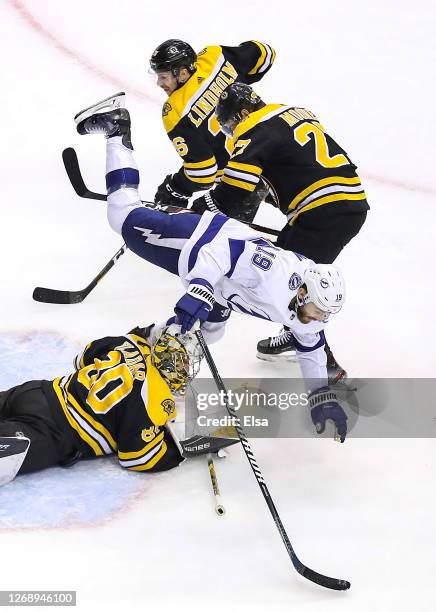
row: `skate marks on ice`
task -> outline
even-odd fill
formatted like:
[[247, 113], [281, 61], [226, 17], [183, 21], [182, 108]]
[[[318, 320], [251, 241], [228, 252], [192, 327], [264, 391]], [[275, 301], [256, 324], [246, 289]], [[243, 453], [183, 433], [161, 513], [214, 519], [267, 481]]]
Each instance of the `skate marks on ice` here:
[[[31, 474], [19, 476], [12, 482], [0, 488], [0, 530], [51, 528], [86, 527], [106, 522], [132, 506], [135, 498], [143, 496], [151, 484], [147, 476], [124, 471], [114, 456], [81, 462], [70, 468], [55, 468]], [[73, 359], [82, 348], [80, 344], [55, 332], [30, 329], [0, 333], [0, 390], [4, 390], [28, 380], [50, 379], [73, 370]]]

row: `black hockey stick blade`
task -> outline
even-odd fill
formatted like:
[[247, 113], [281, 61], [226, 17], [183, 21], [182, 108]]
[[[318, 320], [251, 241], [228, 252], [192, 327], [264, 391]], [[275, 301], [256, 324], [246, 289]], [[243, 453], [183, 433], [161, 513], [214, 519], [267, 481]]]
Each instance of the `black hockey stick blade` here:
[[[74, 148], [71, 147], [64, 149], [62, 155], [64, 166], [70, 181], [76, 193], [79, 197], [103, 201], [107, 201], [107, 196], [101, 193], [90, 191], [87, 187], [82, 176], [78, 159], [77, 154]], [[150, 201], [142, 200], [143, 204], [153, 207], [164, 212], [174, 213], [179, 212], [189, 212], [189, 209], [169, 205], [165, 206], [160, 206]], [[250, 227], [258, 231], [267, 233], [271, 235], [278, 236], [280, 232], [277, 230], [258, 225], [253, 223], [249, 223]]]
[[33, 292], [33, 299], [40, 302], [58, 304], [72, 304], [82, 302], [88, 294], [85, 290], [71, 291], [66, 291], [40, 287], [36, 287]]
[[72, 146], [63, 150], [62, 155], [64, 166], [72, 186], [79, 197], [98, 200], [106, 200], [107, 196], [99, 193], [90, 191], [86, 186], [81, 173], [76, 152]]
[[115, 264], [118, 259], [124, 254], [128, 247], [124, 244], [115, 254], [104, 267], [91, 282], [88, 286], [81, 290], [73, 291], [68, 291], [39, 287], [34, 288], [33, 299], [36, 301], [47, 303], [62, 304], [73, 304], [82, 302], [87, 296], [96, 286], [99, 282]]

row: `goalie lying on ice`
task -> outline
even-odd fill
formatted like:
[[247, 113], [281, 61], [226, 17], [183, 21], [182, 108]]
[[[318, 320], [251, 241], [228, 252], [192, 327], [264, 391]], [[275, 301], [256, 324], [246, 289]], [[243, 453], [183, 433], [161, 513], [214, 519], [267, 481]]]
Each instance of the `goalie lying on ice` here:
[[[18, 473], [26, 473], [58, 465], [68, 466], [83, 458], [90, 458], [116, 453], [121, 466], [130, 470], [153, 472], [168, 470], [180, 464], [186, 457], [201, 453], [197, 452], [199, 439], [178, 440], [169, 424], [177, 416], [173, 394], [183, 394], [186, 386], [198, 373], [201, 359], [201, 350], [193, 333], [179, 334], [180, 328], [176, 325], [151, 326], [144, 328], [136, 328], [125, 336], [102, 338], [89, 343], [82, 354], [75, 359], [75, 372], [52, 380], [37, 380], [24, 383], [0, 394], [0, 485], [9, 482]], [[203, 452], [214, 452], [237, 441], [234, 439], [204, 437]]]

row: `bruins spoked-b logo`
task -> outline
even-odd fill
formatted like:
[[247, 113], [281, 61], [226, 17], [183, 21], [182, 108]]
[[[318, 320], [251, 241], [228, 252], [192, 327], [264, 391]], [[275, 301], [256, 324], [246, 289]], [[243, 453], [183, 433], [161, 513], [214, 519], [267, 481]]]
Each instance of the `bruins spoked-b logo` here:
[[169, 399], [164, 399], [161, 404], [164, 410], [168, 415], [171, 415], [175, 410], [175, 404], [173, 400]]
[[162, 116], [167, 116], [172, 109], [171, 104], [167, 102], [164, 103], [162, 110]]

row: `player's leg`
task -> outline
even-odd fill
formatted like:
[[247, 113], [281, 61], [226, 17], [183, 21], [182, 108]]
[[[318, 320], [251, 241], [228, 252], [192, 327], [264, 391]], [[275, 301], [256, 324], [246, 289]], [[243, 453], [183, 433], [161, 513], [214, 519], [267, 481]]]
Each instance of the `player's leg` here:
[[[137, 165], [133, 157], [130, 130], [130, 117], [128, 111], [123, 108], [110, 109], [114, 97], [90, 107], [76, 116], [77, 129], [80, 134], [102, 133], [107, 137], [106, 158], [106, 178], [108, 209], [108, 220], [111, 226], [116, 232], [121, 233], [129, 249], [148, 261], [178, 275], [178, 261], [181, 250], [194, 231], [200, 219], [200, 215], [190, 214], [169, 215], [146, 207], [142, 204], [138, 190], [140, 178]], [[94, 112], [109, 107], [109, 112]], [[120, 103], [116, 98], [115, 103]]]
[[325, 263], [330, 264], [334, 262], [344, 247], [357, 235], [365, 221], [367, 213], [363, 211], [355, 214], [343, 213], [332, 214], [327, 217], [321, 216], [317, 219], [314, 215], [306, 219], [304, 215], [297, 219], [294, 225], [284, 227], [277, 240], [277, 245], [286, 250], [290, 250], [301, 254], [318, 263]]
[[30, 446], [18, 473], [28, 473], [61, 464], [69, 464], [71, 457], [77, 457], [77, 452], [73, 440], [66, 437], [64, 433], [60, 431], [56, 424], [46, 397], [43, 392], [40, 381], [31, 381], [13, 388], [8, 391], [0, 413], [0, 437], [12, 437], [21, 436], [30, 439]]

